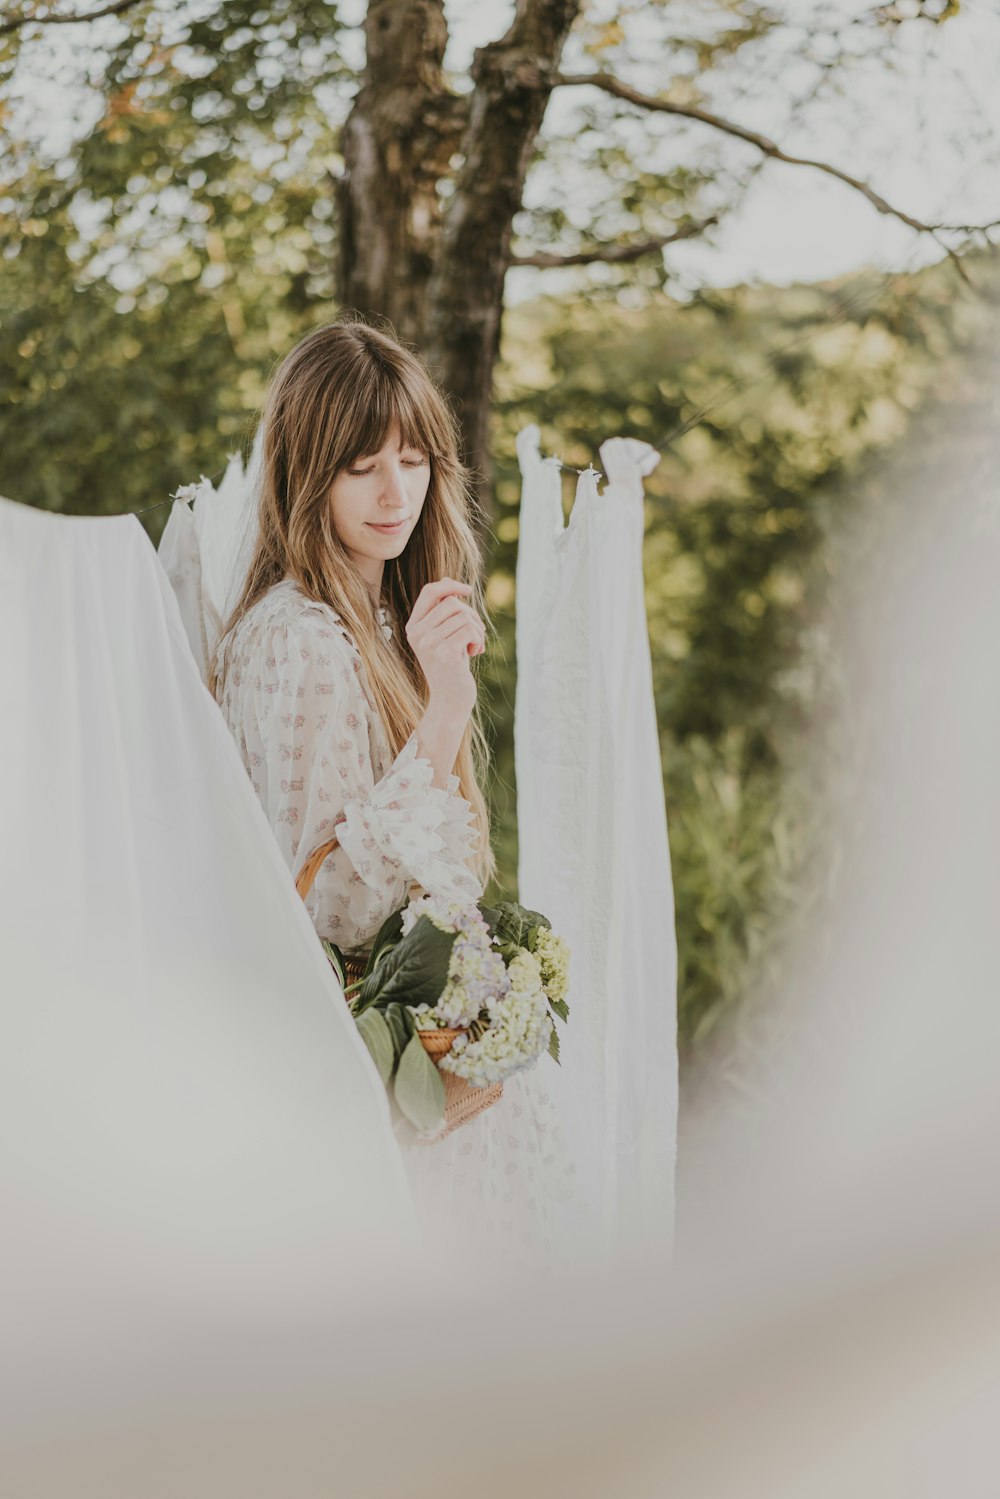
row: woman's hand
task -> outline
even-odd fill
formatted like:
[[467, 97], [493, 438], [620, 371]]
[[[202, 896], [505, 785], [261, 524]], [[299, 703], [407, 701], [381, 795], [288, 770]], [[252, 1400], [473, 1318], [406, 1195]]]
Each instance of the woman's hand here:
[[406, 637], [428, 684], [429, 706], [450, 719], [460, 720], [463, 728], [474, 708], [476, 699], [476, 683], [469, 668], [470, 659], [485, 650], [485, 627], [482, 619], [466, 600], [472, 592], [472, 585], [445, 578], [423, 586], [405, 628]]

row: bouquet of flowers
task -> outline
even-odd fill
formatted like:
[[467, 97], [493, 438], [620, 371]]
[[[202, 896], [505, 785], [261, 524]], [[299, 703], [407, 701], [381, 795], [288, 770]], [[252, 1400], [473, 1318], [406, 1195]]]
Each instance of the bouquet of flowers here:
[[398, 1110], [421, 1138], [436, 1138], [444, 1124], [447, 1092], [444, 1075], [460, 1081], [460, 1089], [489, 1089], [517, 1071], [533, 1066], [545, 1050], [558, 1062], [559, 1048], [553, 1017], [567, 1021], [568, 949], [544, 916], [514, 903], [465, 905], [423, 896], [392, 915], [378, 932], [362, 978], [344, 988], [358, 1027]]

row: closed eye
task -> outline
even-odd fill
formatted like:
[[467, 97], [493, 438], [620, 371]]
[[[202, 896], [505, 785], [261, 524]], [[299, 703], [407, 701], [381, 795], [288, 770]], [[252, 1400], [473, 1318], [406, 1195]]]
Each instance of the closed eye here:
[[[364, 468], [348, 468], [347, 472], [353, 476], [364, 476], [374, 471], [375, 466], [374, 464]], [[425, 456], [418, 459], [405, 459], [401, 460], [403, 466], [414, 467], [420, 467], [427, 463], [427, 458]]]

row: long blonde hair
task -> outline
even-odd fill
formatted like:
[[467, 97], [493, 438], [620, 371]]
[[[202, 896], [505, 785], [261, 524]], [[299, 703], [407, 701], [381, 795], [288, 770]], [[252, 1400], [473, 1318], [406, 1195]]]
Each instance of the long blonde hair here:
[[[427, 685], [402, 629], [424, 584], [447, 576], [474, 585], [469, 602], [485, 617], [481, 550], [470, 516], [477, 504], [459, 454], [457, 423], [422, 361], [390, 335], [352, 316], [322, 327], [303, 338], [282, 361], [272, 377], [264, 405], [259, 532], [244, 588], [225, 626], [223, 658], [218, 676], [213, 669], [209, 686], [218, 701], [222, 697], [234, 627], [274, 584], [291, 575], [306, 596], [335, 608], [356, 644], [393, 754], [399, 754], [426, 708]], [[398, 623], [394, 648], [383, 635], [375, 602], [333, 526], [330, 490], [334, 477], [359, 458], [381, 451], [396, 423], [403, 441], [428, 453], [431, 477], [420, 518], [401, 556], [384, 564], [382, 597]], [[476, 870], [485, 885], [494, 872], [487, 805], [479, 784], [489, 759], [478, 708], [463, 734], [455, 769], [462, 794], [471, 805], [479, 835]]]

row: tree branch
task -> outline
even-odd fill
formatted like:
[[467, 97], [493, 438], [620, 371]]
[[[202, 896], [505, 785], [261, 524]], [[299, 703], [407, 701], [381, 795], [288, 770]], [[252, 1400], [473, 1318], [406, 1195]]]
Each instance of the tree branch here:
[[716, 215], [707, 219], [694, 222], [668, 234], [632, 243], [617, 243], [563, 255], [543, 252], [520, 256], [516, 255], [510, 257], [509, 264], [514, 267], [525, 266], [544, 268], [577, 266], [597, 262], [626, 263], [634, 261], [669, 244], [696, 236], [718, 221]]
[[[573, 75], [559, 74], [555, 81], [559, 85], [591, 85], [639, 107], [697, 121], [752, 145], [765, 156], [787, 164], [807, 167], [835, 178], [865, 197], [879, 213], [895, 218], [917, 232], [936, 236], [943, 232], [960, 232], [963, 226], [927, 223], [894, 206], [879, 194], [867, 183], [823, 160], [795, 155], [787, 152], [766, 136], [697, 106], [685, 105], [654, 96], [644, 94], [605, 72]], [[957, 260], [955, 253], [946, 246], [942, 246], [952, 258]]]
[[96, 10], [79, 14], [68, 14], [54, 13], [41, 16], [27, 13], [16, 15], [0, 22], [0, 35], [8, 34], [28, 25], [73, 24], [95, 20], [110, 15], [118, 15], [138, 4], [140, 0], [116, 0]]

